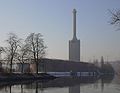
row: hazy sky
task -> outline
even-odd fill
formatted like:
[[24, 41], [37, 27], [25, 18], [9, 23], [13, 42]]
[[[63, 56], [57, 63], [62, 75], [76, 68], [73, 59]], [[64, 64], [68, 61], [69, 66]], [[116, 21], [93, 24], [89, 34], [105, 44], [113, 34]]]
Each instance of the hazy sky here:
[[47, 57], [50, 58], [64, 59], [68, 59], [68, 49], [69, 49], [68, 45], [68, 41], [72, 39], [72, 12], [73, 8], [76, 8], [77, 12], [77, 38], [81, 40], [81, 60], [86, 61], [91, 61], [95, 58], [100, 59], [101, 56], [104, 56], [105, 59], [112, 60], [120, 60], [120, 31], [115, 31], [117, 28], [109, 24], [110, 18], [110, 14], [108, 10], [120, 9], [120, 0], [0, 0], [0, 46], [3, 46], [8, 33], [12, 32], [16, 33], [19, 37], [24, 38], [29, 34], [32, 32], [39, 33], [43, 34], [45, 41], [46, 45], [48, 46], [47, 53]]

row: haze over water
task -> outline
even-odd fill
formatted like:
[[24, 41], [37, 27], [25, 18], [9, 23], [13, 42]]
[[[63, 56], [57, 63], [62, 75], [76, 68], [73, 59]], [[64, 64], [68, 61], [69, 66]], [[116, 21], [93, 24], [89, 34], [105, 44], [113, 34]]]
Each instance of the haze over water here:
[[116, 77], [115, 78], [111, 77], [109, 77], [105, 78], [105, 77], [100, 79], [94, 78], [94, 79], [89, 78], [87, 82], [87, 80], [82, 80], [79, 78], [68, 77], [66, 78], [58, 78], [54, 80], [46, 81], [37, 81], [31, 82], [33, 83], [27, 82], [26, 84], [10, 85], [4, 86], [5, 84], [0, 83], [0, 93], [119, 93], [120, 91], [120, 78]]

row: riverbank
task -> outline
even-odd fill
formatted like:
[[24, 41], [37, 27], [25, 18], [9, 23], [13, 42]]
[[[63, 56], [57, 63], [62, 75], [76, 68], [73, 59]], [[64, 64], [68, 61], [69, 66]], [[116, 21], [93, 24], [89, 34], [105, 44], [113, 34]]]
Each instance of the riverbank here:
[[38, 73], [40, 74], [32, 73], [22, 73], [24, 74], [18, 73], [0, 73], [0, 82], [2, 82], [9, 81], [7, 82], [11, 81], [14, 82], [15, 81], [19, 81], [32, 80], [41, 80], [54, 79], [55, 77], [51, 75], [44, 73]]

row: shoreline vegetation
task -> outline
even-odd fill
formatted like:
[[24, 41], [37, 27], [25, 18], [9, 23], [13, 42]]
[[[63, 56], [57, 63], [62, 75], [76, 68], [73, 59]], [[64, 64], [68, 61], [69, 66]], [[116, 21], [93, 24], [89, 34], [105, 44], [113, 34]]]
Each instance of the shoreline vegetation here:
[[99, 78], [105, 76], [114, 76], [114, 73], [104, 73], [97, 75], [93, 75], [91, 76], [90, 74], [84, 75], [79, 75], [81, 76], [77, 75], [79, 76], [76, 75], [77, 73], [74, 75], [66, 76], [68, 75], [56, 77], [57, 76], [46, 73], [37, 73], [39, 74], [33, 73], [0, 73], [0, 82], [14, 82], [19, 81], [17, 82], [21, 81], [30, 80], [32, 81], [39, 80], [43, 81], [41, 80], [45, 81], [43, 80], [50, 80], [61, 77], [76, 77], [80, 78], [85, 77], [95, 77]]
[[47, 81], [55, 79], [56, 77], [50, 75], [45, 73], [41, 73], [37, 74], [35, 73], [0, 73], [0, 88], [6, 86], [17, 85], [24, 84], [28, 84], [33, 83], [37, 81], [42, 82], [47, 82]]
[[45, 73], [38, 73], [40, 74], [32, 73], [22, 73], [24, 74], [20, 73], [0, 73], [0, 82], [14, 82], [19, 81], [32, 80], [32, 81], [37, 80], [50, 80], [55, 78], [57, 78], [53, 76]]

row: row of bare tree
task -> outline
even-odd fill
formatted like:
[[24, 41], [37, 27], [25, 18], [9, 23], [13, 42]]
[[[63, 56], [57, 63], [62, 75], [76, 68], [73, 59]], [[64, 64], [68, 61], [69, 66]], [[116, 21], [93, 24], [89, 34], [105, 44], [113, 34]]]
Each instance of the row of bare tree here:
[[[38, 75], [38, 60], [44, 57], [46, 53], [46, 48], [47, 48], [45, 44], [44, 45], [43, 35], [42, 37], [41, 33], [31, 33], [30, 36], [29, 34], [25, 40], [24, 40], [20, 38], [14, 33], [9, 33], [8, 39], [6, 40], [7, 44], [6, 47], [2, 47], [1, 45], [0, 49], [0, 53], [4, 55], [3, 59], [7, 60], [9, 62], [10, 66], [10, 73], [12, 73], [13, 65], [12, 65], [14, 60], [18, 61], [23, 64], [26, 62], [25, 61], [25, 60], [32, 59], [33, 61], [34, 63], [35, 61], [36, 67], [36, 72]], [[23, 65], [22, 66], [22, 73], [23, 71]]]

